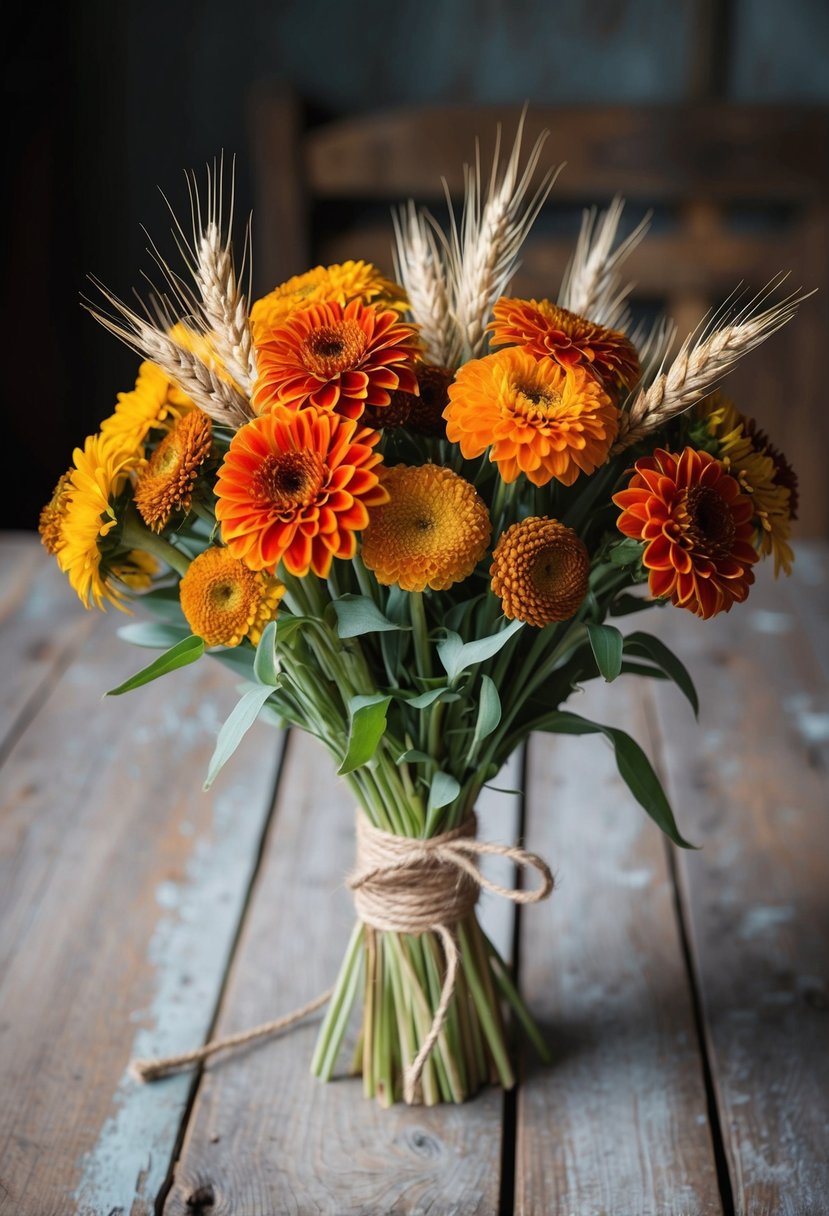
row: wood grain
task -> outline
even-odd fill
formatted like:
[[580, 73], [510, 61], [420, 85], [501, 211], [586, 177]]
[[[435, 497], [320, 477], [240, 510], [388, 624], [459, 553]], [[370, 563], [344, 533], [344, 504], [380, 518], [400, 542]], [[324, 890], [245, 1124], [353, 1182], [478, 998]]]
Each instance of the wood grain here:
[[701, 692], [701, 727], [690, 730], [669, 690], [657, 690], [657, 708], [674, 798], [692, 837], [704, 846], [699, 853], [679, 856], [682, 895], [690, 928], [736, 1208], [753, 1216], [790, 1216], [826, 1212], [829, 1181], [826, 1129], [829, 1125], [829, 888], [827, 881], [827, 767], [829, 763], [829, 683], [825, 675], [829, 570], [815, 555], [793, 585], [775, 584], [764, 567], [744, 609], [706, 623], [679, 612], [662, 613], [660, 636], [682, 651]]
[[[502, 1094], [492, 1087], [460, 1107], [383, 1109], [363, 1098], [359, 1080], [343, 1076], [326, 1085], [310, 1077], [309, 1065], [318, 1023], [317, 1018], [276, 1040], [209, 1065], [203, 1077], [164, 1216], [192, 1216], [194, 1197], [211, 1195], [210, 1216], [260, 1216], [264, 1213], [456, 1213], [493, 1214], [498, 1204]], [[224, 1034], [255, 1025], [309, 1000], [332, 983], [352, 926], [353, 910], [343, 879], [353, 863], [353, 809], [346, 789], [315, 741], [297, 733], [291, 737], [278, 795], [276, 820], [230, 978], [219, 1027]]]
[[[21, 1216], [73, 1211], [88, 1216], [119, 1212], [140, 1216], [153, 1211], [177, 1138], [191, 1081], [181, 1076], [154, 1090], [132, 1081], [125, 1072], [131, 1057], [180, 1050], [202, 1041], [210, 1025], [271, 800], [279, 736], [258, 726], [208, 796], [200, 788], [219, 724], [235, 701], [234, 679], [212, 659], [117, 700], [102, 702], [101, 694], [146, 663], [149, 654], [115, 638], [116, 614], [86, 616], [77, 604], [70, 611], [91, 622], [89, 638], [68, 669], [54, 680], [34, 720], [25, 727], [3, 766], [3, 804], [0, 819], [0, 900], [3, 928], [0, 943], [0, 1213]], [[24, 651], [30, 623], [23, 618], [3, 644]], [[56, 580], [66, 583], [45, 553], [36, 552]]]
[[[521, 911], [520, 974], [524, 996], [542, 1023], [556, 1059], [547, 1069], [530, 1059], [519, 1095], [516, 1161], [516, 1211], [528, 1216], [607, 1212], [694, 1216], [721, 1211], [691, 1000], [674, 916], [673, 893], [662, 837], [617, 776], [612, 752], [597, 739], [537, 736], [529, 744], [527, 845], [547, 858], [557, 875], [557, 888], [549, 904]], [[624, 676], [611, 687], [595, 681], [571, 706], [579, 714], [625, 728], [648, 749], [642, 706], [642, 681]]]

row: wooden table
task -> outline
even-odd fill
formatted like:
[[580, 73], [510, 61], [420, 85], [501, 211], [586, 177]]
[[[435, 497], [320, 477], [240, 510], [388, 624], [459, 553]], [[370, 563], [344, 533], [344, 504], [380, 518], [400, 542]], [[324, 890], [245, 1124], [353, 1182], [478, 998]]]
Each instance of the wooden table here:
[[[142, 1086], [126, 1072], [131, 1057], [179, 1050], [279, 1015], [329, 986], [350, 929], [351, 913], [343, 879], [351, 863], [353, 810], [316, 743], [257, 724], [208, 795], [200, 787], [218, 727], [236, 697], [232, 674], [208, 660], [115, 702], [100, 697], [149, 657], [116, 638], [119, 614], [86, 613], [33, 536], [6, 536], [0, 566], [0, 741], [3, 777], [0, 991], [0, 1211], [5, 1216], [351, 1213], [729, 1214], [808, 1216], [829, 1211], [829, 898], [827, 764], [829, 760], [829, 551], [801, 544], [794, 578], [774, 584], [765, 569], [746, 607], [708, 623], [669, 609], [644, 620], [680, 650], [697, 681], [703, 706], [699, 725], [675, 688], [634, 678], [590, 687], [572, 708], [625, 726], [648, 748], [667, 780], [681, 829], [703, 848], [690, 854], [672, 850], [618, 781], [610, 752], [595, 739], [538, 737], [528, 748], [523, 815], [526, 843], [553, 863], [559, 886], [549, 903], [523, 910], [515, 935], [519, 979], [554, 1048], [555, 1064], [544, 1068], [527, 1051], [514, 1093], [490, 1089], [462, 1107], [379, 1110], [346, 1076], [325, 1087], [307, 1073], [317, 1020], [193, 1073]], [[488, 838], [509, 838], [514, 806], [485, 807]], [[491, 929], [510, 948], [514, 925], [489, 895], [482, 901]]]

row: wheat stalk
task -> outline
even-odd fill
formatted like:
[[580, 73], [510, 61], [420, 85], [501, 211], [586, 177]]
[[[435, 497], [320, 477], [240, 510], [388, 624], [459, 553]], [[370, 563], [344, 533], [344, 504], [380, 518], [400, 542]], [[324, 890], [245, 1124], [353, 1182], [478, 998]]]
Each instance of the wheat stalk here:
[[627, 410], [621, 415], [619, 436], [611, 454], [619, 453], [641, 440], [672, 418], [688, 409], [712, 390], [746, 353], [754, 349], [793, 318], [800, 304], [813, 293], [794, 293], [769, 308], [759, 311], [772, 292], [780, 286], [785, 276], [778, 276], [725, 325], [734, 303], [729, 301], [713, 315], [700, 332], [689, 335], [666, 371], [661, 371], [649, 386], [640, 389]]
[[584, 211], [580, 232], [572, 260], [565, 274], [559, 298], [560, 306], [609, 328], [626, 331], [630, 323], [628, 300], [633, 284], [623, 282], [618, 270], [621, 264], [644, 238], [650, 226], [650, 214], [646, 215], [635, 229], [614, 249], [619, 224], [624, 207], [624, 199], [616, 195], [605, 212], [598, 213], [595, 207]]
[[93, 278], [93, 282], [110, 306], [112, 313], [103, 311], [86, 300], [84, 304], [99, 323], [142, 356], [156, 364], [206, 413], [218, 423], [236, 430], [252, 417], [250, 403], [237, 387], [172, 338], [169, 332], [175, 323], [167, 300], [154, 300], [156, 315], [155, 320], [147, 308], [143, 317]]
[[411, 200], [392, 215], [395, 232], [394, 266], [397, 280], [405, 289], [413, 318], [419, 328], [420, 336], [426, 358], [433, 364], [445, 366], [451, 358], [452, 321], [446, 267], [435, 237], [436, 224], [427, 211], [416, 209], [415, 202]]
[[460, 231], [457, 226], [449, 199], [451, 222], [447, 266], [453, 323], [450, 367], [483, 354], [486, 338], [486, 327], [495, 301], [505, 293], [517, 267], [519, 251], [551, 189], [559, 169], [548, 170], [534, 194], [529, 195], [530, 185], [548, 132], [543, 132], [534, 145], [523, 172], [519, 177], [520, 152], [525, 114], [522, 114], [512, 151], [503, 169], [500, 164], [500, 125], [498, 130], [488, 188], [483, 188], [479, 153], [474, 167], [465, 167], [465, 197]]

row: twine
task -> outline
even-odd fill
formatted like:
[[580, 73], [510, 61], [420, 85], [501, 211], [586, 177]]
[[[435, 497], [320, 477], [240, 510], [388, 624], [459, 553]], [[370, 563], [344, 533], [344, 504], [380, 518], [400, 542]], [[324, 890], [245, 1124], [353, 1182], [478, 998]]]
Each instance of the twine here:
[[[519, 904], [536, 903], [548, 897], [553, 888], [553, 877], [547, 864], [537, 855], [517, 847], [475, 840], [476, 819], [473, 813], [461, 826], [433, 838], [419, 839], [390, 834], [373, 826], [362, 811], [357, 812], [357, 868], [348, 880], [359, 919], [372, 929], [415, 935], [433, 931], [442, 943], [447, 967], [440, 999], [429, 1031], [412, 1063], [404, 1071], [404, 1101], [414, 1103], [422, 1070], [442, 1031], [456, 984], [460, 955], [453, 929], [473, 910], [482, 889]], [[219, 1051], [240, 1046], [289, 1028], [325, 1004], [334, 990], [330, 989], [289, 1014], [246, 1031], [215, 1039], [196, 1049], [178, 1055], [131, 1062], [130, 1073], [141, 1081], [151, 1081], [208, 1059]], [[529, 890], [503, 887], [480, 873], [475, 860], [483, 855], [503, 856], [520, 868], [534, 868], [542, 878], [540, 887]]]

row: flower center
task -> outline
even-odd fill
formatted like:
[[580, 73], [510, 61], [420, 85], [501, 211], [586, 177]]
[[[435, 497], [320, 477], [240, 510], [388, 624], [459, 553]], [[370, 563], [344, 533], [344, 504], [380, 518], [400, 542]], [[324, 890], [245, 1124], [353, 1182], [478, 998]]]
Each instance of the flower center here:
[[153, 474], [162, 476], [171, 472], [176, 468], [180, 460], [180, 452], [178, 444], [174, 442], [174, 438], [171, 434], [165, 438], [156, 450], [151, 460], [151, 470]]
[[310, 504], [316, 498], [323, 481], [324, 468], [321, 459], [316, 453], [307, 451], [266, 456], [253, 476], [253, 491], [259, 501], [268, 503], [278, 511], [290, 511]]
[[208, 598], [213, 609], [219, 612], [233, 612], [241, 599], [242, 589], [238, 583], [223, 580], [216, 583], [209, 589]]
[[308, 371], [324, 380], [331, 380], [337, 375], [356, 366], [365, 352], [368, 342], [367, 336], [356, 321], [349, 319], [334, 325], [322, 326], [309, 335], [302, 344], [301, 351], [302, 362]]
[[543, 420], [549, 418], [562, 401], [560, 392], [548, 387], [541, 387], [531, 384], [519, 383], [514, 385], [515, 395], [514, 412], [524, 417], [529, 421]]
[[534, 587], [542, 594], [548, 594], [560, 588], [562, 577], [566, 571], [566, 559], [562, 553], [554, 549], [545, 549], [538, 554], [531, 568], [530, 577]]
[[727, 503], [714, 488], [703, 486], [696, 486], [688, 491], [684, 506], [684, 512], [687, 516], [686, 534], [695, 545], [711, 556], [723, 556], [731, 552], [736, 535], [736, 527], [732, 513]]

